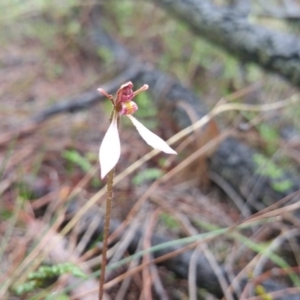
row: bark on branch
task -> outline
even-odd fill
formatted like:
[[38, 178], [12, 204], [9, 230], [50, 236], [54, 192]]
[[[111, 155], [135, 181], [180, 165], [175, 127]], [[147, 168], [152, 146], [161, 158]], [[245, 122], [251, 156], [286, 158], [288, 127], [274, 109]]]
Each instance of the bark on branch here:
[[295, 85], [299, 87], [300, 81], [300, 41], [298, 37], [270, 30], [266, 28], [253, 24], [230, 10], [213, 7], [208, 1], [188, 0], [152, 0], [156, 3], [164, 7], [169, 12], [173, 13], [191, 27], [195, 33], [205, 38], [210, 42], [219, 46], [242, 61], [257, 64], [266, 70], [281, 75]]

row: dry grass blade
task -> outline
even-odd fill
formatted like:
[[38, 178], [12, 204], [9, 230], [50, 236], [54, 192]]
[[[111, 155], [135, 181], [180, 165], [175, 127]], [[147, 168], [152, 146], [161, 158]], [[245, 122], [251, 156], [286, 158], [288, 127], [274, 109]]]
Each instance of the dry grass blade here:
[[4, 146], [5, 145], [13, 140], [18, 138], [23, 137], [41, 128], [42, 126], [42, 125], [34, 123], [28, 123], [30, 124], [23, 125], [20, 129], [13, 132], [9, 132], [1, 135], [0, 138], [0, 147]]
[[198, 245], [194, 250], [190, 260], [188, 276], [188, 289], [189, 299], [192, 300], [197, 300], [197, 294], [196, 275], [196, 262], [198, 258], [200, 247], [200, 245]]
[[256, 278], [261, 274], [265, 267], [265, 266], [269, 259], [269, 254], [275, 252], [285, 241], [289, 239], [300, 235], [299, 229], [295, 228], [295, 229], [284, 231], [277, 237], [274, 239], [268, 247], [266, 251], [262, 254], [260, 258], [256, 264], [254, 269], [253, 272], [253, 276]]
[[[153, 299], [151, 290], [153, 279], [151, 275], [150, 263], [151, 259], [149, 253], [144, 253], [142, 263], [147, 266], [142, 270], [143, 286], [141, 296], [140, 298], [143, 299], [149, 299], [149, 300]], [[151, 236], [154, 229], [155, 224], [156, 224], [159, 211], [156, 210], [147, 218], [146, 223], [146, 230], [144, 234], [143, 250], [144, 249], [149, 249], [151, 246]]]
[[152, 195], [150, 199], [163, 210], [168, 213], [177, 220], [182, 227], [184, 232], [187, 236], [195, 235], [198, 234], [197, 230], [192, 226], [190, 220], [189, 222], [189, 218], [179, 212], [178, 209], [174, 209], [171, 204], [168, 203], [162, 196], [155, 194], [153, 195]]
[[[121, 284], [120, 288], [115, 298], [115, 300], [121, 300], [125, 299], [125, 296], [129, 288], [129, 286], [132, 280], [132, 276], [127, 276], [129, 277], [125, 277]], [[130, 271], [138, 266], [139, 262], [139, 260], [137, 257], [130, 262], [128, 269], [128, 271]], [[137, 253], [142, 250], [143, 239], [140, 239], [136, 252]]]
[[[159, 298], [159, 299], [164, 300], [168, 300], [169, 298], [165, 289], [162, 282], [161, 282], [157, 266], [153, 264], [151, 264], [150, 267], [151, 275], [153, 279], [153, 282], [154, 288]], [[151, 255], [151, 260], [153, 259]]]
[[[110, 260], [109, 265], [113, 264], [117, 262], [123, 257], [129, 246], [136, 233], [136, 232], [139, 228], [141, 222], [139, 216], [138, 216], [134, 219], [133, 219], [129, 227], [124, 234], [124, 235], [118, 243], [118, 247], [117, 247], [113, 256]], [[110, 275], [111, 271], [107, 270], [107, 278], [111, 277]]]
[[[252, 222], [260, 221], [260, 220], [277, 217], [281, 217], [284, 216], [285, 213], [287, 213], [295, 211], [300, 208], [300, 202], [296, 202], [296, 203], [284, 206], [285, 207], [280, 208], [265, 212], [260, 212], [258, 216], [255, 215], [244, 221], [243, 223], [246, 224], [251, 221]], [[295, 192], [298, 193], [300, 192]]]
[[80, 253], [81, 254], [86, 249], [88, 244], [91, 240], [92, 237], [96, 230], [98, 226], [101, 221], [102, 217], [97, 215], [93, 217], [92, 221], [88, 226], [80, 240], [77, 245], [75, 251], [76, 253]]
[[239, 210], [244, 218], [247, 217], [251, 216], [251, 212], [249, 208], [245, 205], [243, 200], [239, 194], [220, 176], [216, 173], [214, 172], [210, 172], [209, 174], [209, 178], [219, 186], [229, 197], [235, 205]]

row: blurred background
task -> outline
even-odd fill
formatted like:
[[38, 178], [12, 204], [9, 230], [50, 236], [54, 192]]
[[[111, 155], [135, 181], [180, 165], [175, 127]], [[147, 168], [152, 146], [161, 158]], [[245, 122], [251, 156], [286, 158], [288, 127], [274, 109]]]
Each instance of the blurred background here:
[[[186, 1], [155, 0], [151, 1], [92, 1], [0, 0], [0, 214], [0, 295], [0, 299], [97, 299], [97, 293], [102, 241], [102, 217], [105, 210], [105, 180], [100, 180], [98, 156], [99, 146], [108, 127], [111, 103], [97, 93], [100, 86], [113, 95], [124, 82], [133, 81], [137, 90], [143, 84], [150, 84], [149, 92], [140, 94], [136, 99], [139, 109], [135, 117], [165, 140], [174, 137], [173, 147], [179, 153], [176, 157], [159, 154], [147, 160], [145, 156], [151, 150], [130, 123], [123, 119], [120, 130], [122, 154], [117, 166], [114, 193], [111, 233], [118, 229], [111, 237], [109, 255], [111, 267], [107, 275], [106, 299], [284, 299], [300, 299], [299, 214], [298, 210], [300, 182], [299, 167], [300, 158], [298, 89], [300, 82], [300, 0]], [[199, 126], [180, 136], [176, 135], [194, 122]], [[204, 116], [209, 116], [209, 122], [199, 124]], [[154, 260], [166, 254], [159, 262]], [[152, 248], [150, 253], [142, 250]]]

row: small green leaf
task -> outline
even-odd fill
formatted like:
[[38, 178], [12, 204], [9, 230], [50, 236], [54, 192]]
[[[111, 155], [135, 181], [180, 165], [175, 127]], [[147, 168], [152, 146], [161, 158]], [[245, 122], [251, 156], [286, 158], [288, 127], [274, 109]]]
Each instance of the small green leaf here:
[[163, 171], [159, 169], [155, 168], [149, 168], [139, 173], [132, 179], [132, 183], [135, 185], [139, 185], [143, 184], [143, 183], [151, 180], [155, 180], [159, 178], [163, 175]]
[[32, 281], [34, 280], [27, 282], [14, 288], [14, 291], [16, 295], [20, 296], [24, 294], [32, 291], [36, 289], [39, 285], [37, 281]]
[[266, 141], [275, 142], [279, 137], [279, 135], [276, 129], [264, 123], [263, 123], [258, 126], [258, 129], [261, 135]]
[[31, 272], [27, 277], [28, 281], [20, 285], [15, 287], [14, 290], [17, 295], [22, 295], [26, 293], [30, 292], [40, 287], [45, 283], [47, 279], [54, 278], [64, 274], [70, 273], [76, 277], [87, 278], [87, 276], [82, 272], [80, 268], [75, 265], [71, 263], [62, 263], [64, 264], [59, 264], [51, 266], [40, 266], [36, 272]]
[[3, 222], [4, 221], [9, 219], [13, 216], [13, 212], [10, 210], [2, 209], [0, 212], [0, 216]]
[[284, 178], [284, 173], [282, 169], [271, 161], [262, 155], [258, 154], [254, 154], [253, 159], [256, 165], [257, 165], [257, 170], [254, 172], [257, 174], [268, 177], [272, 179], [271, 185], [274, 190], [280, 192], [284, 192], [289, 190], [293, 185], [292, 181]]
[[92, 167], [92, 166], [88, 160], [88, 159], [82, 156], [78, 151], [74, 150], [67, 150], [63, 152], [62, 156], [66, 159], [78, 165], [83, 171], [88, 172]]
[[136, 113], [137, 118], [142, 119], [143, 124], [148, 128], [153, 131], [158, 125], [157, 118], [155, 118], [157, 115], [157, 110], [155, 106], [154, 104], [153, 106], [153, 100], [149, 95], [149, 93], [141, 93], [136, 97], [134, 101], [136, 102], [138, 106], [138, 110]]
[[160, 218], [165, 225], [167, 227], [171, 229], [177, 229], [179, 228], [179, 224], [178, 224], [177, 220], [170, 215], [166, 213], [162, 213], [160, 216]]
[[272, 127], [267, 124], [261, 123], [258, 127], [260, 134], [266, 142], [266, 147], [267, 153], [273, 154], [272, 153], [276, 152], [277, 147], [276, 143], [277, 139], [278, 141], [279, 135], [276, 129]]
[[273, 179], [279, 179], [283, 176], [283, 172], [281, 168], [280, 168], [275, 164], [267, 158], [260, 154], [255, 154], [254, 153], [253, 158], [255, 165], [256, 163], [257, 169], [254, 173], [269, 177]]
[[273, 189], [279, 192], [284, 192], [289, 190], [293, 185], [294, 184], [290, 181], [292, 180], [285, 179], [287, 180], [283, 180], [278, 182], [272, 182], [272, 185]]

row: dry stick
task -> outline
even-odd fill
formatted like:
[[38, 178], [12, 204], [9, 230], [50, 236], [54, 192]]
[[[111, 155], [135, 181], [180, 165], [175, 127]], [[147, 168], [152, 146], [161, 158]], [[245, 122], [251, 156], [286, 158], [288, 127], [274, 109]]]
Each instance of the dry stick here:
[[[142, 269], [142, 285], [139, 300], [147, 299], [152, 300], [151, 285], [151, 280], [149, 266], [150, 268], [150, 258], [149, 253], [144, 253], [142, 260], [142, 264], [144, 264], [148, 266]], [[145, 221], [145, 232], [143, 236], [143, 250], [144, 250], [151, 247], [151, 243], [149, 241], [150, 236], [152, 228], [148, 228], [151, 227], [150, 222], [150, 216], [149, 215]]]
[[194, 250], [191, 256], [189, 265], [188, 278], [188, 287], [189, 299], [192, 300], [197, 300], [197, 294], [196, 275], [197, 270], [196, 265], [197, 267], [198, 252], [200, 249], [201, 245], [198, 245]]
[[298, 272], [300, 276], [300, 266], [294, 266], [296, 267], [282, 268], [272, 268], [272, 269], [267, 271], [253, 279], [254, 284], [259, 284], [265, 280], [273, 276], [278, 277], [286, 276], [293, 272], [295, 273]]
[[[255, 283], [254, 281], [249, 281], [244, 288], [244, 290], [242, 296], [246, 295], [248, 291], [254, 289], [252, 288], [258, 284], [257, 278], [262, 270], [269, 257], [268, 254], [269, 254], [276, 251], [275, 250], [283, 243], [283, 241], [291, 237], [299, 235], [299, 230], [297, 229], [293, 229], [287, 232], [284, 232], [276, 238], [273, 241], [267, 249], [265, 253], [258, 255], [257, 258], [255, 265], [253, 267], [252, 274], [255, 279]], [[285, 273], [289, 274], [296, 273], [293, 268], [287, 268]]]
[[[158, 271], [158, 267], [152, 263], [150, 266], [151, 277], [153, 278], [153, 282], [154, 288], [160, 300], [168, 300], [169, 298], [166, 291], [165, 290], [160, 278], [160, 275]], [[153, 260], [152, 254], [151, 256], [151, 260]]]
[[256, 218], [259, 220], [259, 216], [260, 217], [264, 218], [266, 213], [268, 213], [276, 210], [279, 209], [280, 206], [285, 207], [286, 207], [286, 203], [292, 200], [292, 199], [300, 194], [300, 191], [298, 190], [288, 195], [280, 200], [265, 208], [254, 214], [243, 220], [243, 223], [247, 223], [248, 221], [252, 222], [253, 219]]
[[93, 167], [79, 182], [74, 188], [68, 197], [68, 199], [72, 199], [79, 194], [82, 190], [91, 180], [95, 175], [99, 169], [99, 165], [97, 163], [96, 166]]
[[[123, 280], [120, 288], [115, 298], [115, 300], [121, 300], [125, 299], [125, 295], [128, 289], [132, 279], [132, 276], [125, 277], [124, 280]], [[139, 263], [139, 258], [134, 258], [130, 263], [128, 269], [129, 270], [131, 270], [137, 267]], [[144, 240], [140, 239], [135, 253], [142, 251], [142, 247], [143, 241]]]
[[[117, 262], [121, 260], [123, 256], [126, 256], [126, 252], [130, 246], [140, 226], [139, 217], [137, 216], [138, 217], [132, 221], [134, 222], [131, 222], [130, 227], [126, 231], [120, 240], [117, 244], [118, 245], [112, 257], [109, 262], [110, 266]], [[112, 271], [111, 269], [109, 274], [108, 270], [107, 269], [106, 272], [106, 279], [107, 279]], [[144, 213], [143, 215], [143, 219], [144, 217]]]
[[110, 224], [111, 210], [111, 204], [113, 196], [113, 187], [114, 169], [112, 169], [109, 173], [108, 175], [107, 192], [106, 204], [105, 221], [103, 233], [103, 245], [102, 254], [101, 271], [99, 283], [99, 300], [102, 300], [104, 291], [103, 288], [105, 280], [105, 270], [107, 262], [107, 256], [106, 256], [108, 245], [108, 240]]
[[159, 195], [151, 195], [150, 200], [160, 207], [161, 207], [163, 211], [170, 214], [176, 220], [180, 223], [183, 228], [184, 233], [188, 236], [190, 236], [198, 234], [198, 232], [192, 227], [191, 223], [187, 217], [181, 213], [178, 212], [178, 210], [174, 209], [172, 205], [162, 197]]
[[[247, 222], [252, 222], [259, 221], [266, 218], [270, 218], [278, 216], [282, 216], [285, 213], [295, 211], [300, 208], [300, 202], [296, 202], [296, 203], [288, 205], [284, 207], [265, 212], [262, 214], [257, 216], [255, 215], [252, 217], [242, 222], [245, 224], [249, 223]], [[294, 194], [299, 194], [300, 191], [298, 191]]]
[[236, 207], [240, 210], [241, 215], [245, 218], [251, 216], [251, 212], [249, 208], [247, 207], [243, 201], [242, 197], [236, 191], [224, 178], [216, 173], [217, 172], [210, 171], [209, 174], [209, 178], [223, 190], [232, 201]]
[[20, 128], [16, 130], [2, 134], [0, 137], [0, 147], [8, 143], [14, 139], [22, 137], [27, 135], [33, 132], [38, 129], [41, 125], [31, 121], [27, 124], [25, 124]]
[[[152, 281], [150, 267], [151, 265], [149, 264], [148, 268], [144, 268], [142, 273], [143, 281], [143, 287], [141, 296], [143, 295], [144, 299], [150, 300], [153, 299], [152, 296], [151, 289]], [[155, 210], [151, 215], [148, 220], [148, 224], [146, 226], [146, 231], [144, 235], [143, 249], [145, 250], [151, 247], [151, 235], [157, 219], [159, 210]], [[147, 263], [151, 261], [150, 254], [151, 253], [145, 253], [143, 257], [143, 263]]]
[[[93, 219], [87, 227], [76, 247], [75, 252], [80, 254], [84, 253], [84, 249], [85, 249], [89, 248], [87, 246], [92, 238], [92, 237], [96, 230], [98, 226], [98, 225], [102, 220], [101, 216], [100, 216], [96, 215], [98, 216], [93, 217]], [[77, 260], [81, 260], [82, 259], [82, 255], [81, 257]]]
[[208, 250], [207, 244], [203, 243], [204, 244], [200, 244], [200, 248], [203, 252], [206, 258], [214, 271], [215, 274], [222, 290], [224, 294], [226, 300], [233, 300], [234, 298], [232, 294], [228, 293], [227, 294], [228, 285], [227, 281], [224, 275], [221, 270], [220, 266], [216, 260], [216, 259], [209, 249]]
[[[238, 282], [242, 277], [245, 273], [246, 274], [246, 278], [249, 278], [249, 274], [251, 274], [252, 270], [259, 259], [259, 254], [256, 254], [246, 266], [244, 266], [242, 270], [236, 276], [233, 280], [230, 287], [228, 289], [229, 292], [232, 292], [234, 288], [234, 286], [237, 286], [239, 282]], [[249, 288], [250, 290], [250, 285], [248, 284], [246, 284], [246, 286], [239, 290], [239, 294], [237, 296], [241, 299], [245, 298], [247, 296], [245, 296], [248, 291]], [[223, 296], [222, 300], [226, 300], [225, 296], [224, 298]]]
[[282, 245], [284, 241], [289, 239], [293, 237], [299, 236], [299, 228], [295, 228], [288, 231], [284, 231], [278, 236], [274, 239], [266, 249], [266, 250], [261, 256], [259, 260], [255, 266], [253, 272], [253, 277], [255, 278], [259, 276], [262, 272], [265, 266], [265, 265], [269, 259], [269, 254], [276, 252], [277, 249]]

